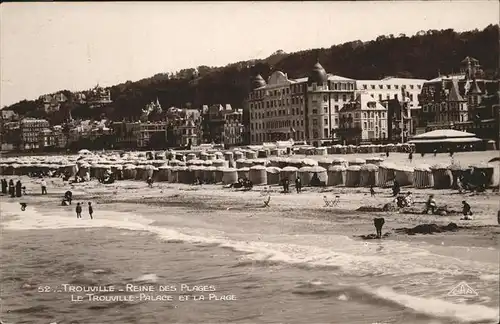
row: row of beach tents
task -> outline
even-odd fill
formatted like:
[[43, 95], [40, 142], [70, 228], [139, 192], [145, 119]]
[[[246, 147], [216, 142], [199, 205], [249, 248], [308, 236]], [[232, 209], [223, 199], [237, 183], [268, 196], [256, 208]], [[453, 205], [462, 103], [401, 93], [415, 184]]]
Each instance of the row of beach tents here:
[[150, 177], [157, 181], [192, 184], [197, 178], [206, 183], [216, 183], [229, 184], [234, 183], [240, 178], [247, 178], [255, 185], [279, 185], [283, 179], [288, 179], [292, 183], [298, 176], [304, 186], [309, 186], [314, 176], [327, 186], [366, 187], [374, 186], [381, 187], [389, 187], [396, 181], [402, 186], [412, 186], [416, 188], [425, 188], [446, 189], [455, 187], [458, 177], [474, 169], [484, 171], [491, 185], [495, 184], [494, 167], [489, 164], [463, 167], [456, 165], [437, 164], [433, 165], [421, 165], [416, 167], [400, 166], [385, 162], [382, 157], [343, 159], [345, 158], [300, 159], [289, 157], [258, 158], [245, 152], [204, 152], [183, 154], [178, 152], [167, 152], [171, 160], [157, 159], [157, 154], [152, 154], [155, 159], [149, 160], [137, 153], [122, 155], [95, 155], [91, 154], [69, 157], [33, 157], [15, 158], [0, 160], [0, 175], [24, 175], [39, 171], [59, 171], [72, 177], [77, 175], [83, 178], [87, 174], [93, 177], [102, 177], [106, 172], [121, 173], [122, 179], [137, 180], [145, 180]]

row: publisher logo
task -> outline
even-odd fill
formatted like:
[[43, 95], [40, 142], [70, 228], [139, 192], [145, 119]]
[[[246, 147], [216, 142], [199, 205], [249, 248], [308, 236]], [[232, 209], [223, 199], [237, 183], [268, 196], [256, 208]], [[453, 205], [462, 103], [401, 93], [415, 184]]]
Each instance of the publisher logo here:
[[478, 293], [465, 282], [461, 282], [451, 290], [448, 294], [448, 296], [457, 297], [473, 297], [478, 296]]

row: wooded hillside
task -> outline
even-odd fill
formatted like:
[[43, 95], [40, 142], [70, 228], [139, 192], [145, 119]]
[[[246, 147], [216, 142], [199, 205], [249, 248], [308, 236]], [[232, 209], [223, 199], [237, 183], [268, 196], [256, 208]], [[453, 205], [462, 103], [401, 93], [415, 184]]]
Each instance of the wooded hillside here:
[[[455, 32], [451, 29], [422, 31], [413, 36], [399, 35], [380, 36], [375, 40], [367, 42], [355, 41], [326, 48], [314, 49], [288, 54], [278, 51], [266, 59], [234, 63], [223, 67], [214, 67], [202, 66], [173, 73], [161, 73], [149, 78], [133, 82], [129, 81], [111, 87], [111, 95], [114, 103], [105, 109], [91, 110], [87, 107], [70, 102], [65, 105], [65, 109], [71, 110], [74, 118], [83, 117], [100, 117], [104, 116], [117, 120], [124, 118], [137, 118], [145, 105], [158, 97], [163, 109], [171, 106], [184, 107], [199, 107], [204, 104], [228, 103], [237, 108], [242, 107], [245, 97], [249, 90], [249, 79], [259, 72], [265, 79], [275, 70], [282, 70], [291, 78], [306, 76], [318, 58], [327, 72], [356, 79], [378, 79], [387, 76], [409, 77], [430, 79], [436, 77], [438, 72], [445, 73], [457, 72], [460, 62], [467, 56], [471, 56], [479, 60], [487, 76], [498, 78], [499, 38], [499, 25], [491, 25], [482, 30], [476, 30], [460, 33]], [[25, 115], [42, 117], [43, 113], [33, 111], [38, 102], [23, 101], [10, 107]]]

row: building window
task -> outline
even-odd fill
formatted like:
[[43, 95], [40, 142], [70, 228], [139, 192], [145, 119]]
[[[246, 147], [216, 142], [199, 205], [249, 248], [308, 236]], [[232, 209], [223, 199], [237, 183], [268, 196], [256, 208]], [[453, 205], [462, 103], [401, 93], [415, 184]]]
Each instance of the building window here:
[[323, 97], [323, 102], [327, 102], [328, 101], [328, 97], [329, 96], [325, 95]]
[[387, 89], [391, 90], [389, 89], [391, 89], [391, 85], [387, 85]]
[[363, 113], [363, 118], [366, 119], [367, 117], [367, 113], [365, 113], [367, 112]]
[[394, 87], [397, 91], [399, 88], [399, 86], [398, 85], [394, 85]]
[[347, 101], [347, 95], [345, 94], [342, 95], [342, 100], [345, 101]]
[[338, 94], [334, 94], [334, 101], [336, 101], [336, 103], [339, 99], [339, 98]]
[[318, 123], [317, 119], [313, 119], [312, 124], [314, 125], [312, 126], [317, 126], [318, 124]]
[[328, 107], [324, 107], [324, 113], [327, 114], [328, 112]]
[[398, 94], [394, 94], [394, 99], [397, 100], [398, 100]]
[[324, 130], [324, 138], [328, 138], [329, 137], [328, 130], [326, 127]]
[[337, 114], [339, 111], [339, 106], [337, 105], [334, 106], [334, 110]]
[[324, 120], [324, 125], [327, 126], [328, 124], [328, 120], [326, 117]]
[[363, 86], [363, 89], [367, 90], [365, 89], [367, 89], [367, 85], [365, 83]]
[[312, 112], [312, 114], [317, 114], [318, 113], [317, 109], [313, 109]]
[[336, 118], [334, 120], [334, 126], [337, 126], [339, 122], [339, 120], [340, 119]]
[[371, 85], [371, 89], [374, 90], [375, 89], [375, 85]]
[[367, 122], [364, 122], [363, 124], [363, 128], [366, 129], [367, 127]]

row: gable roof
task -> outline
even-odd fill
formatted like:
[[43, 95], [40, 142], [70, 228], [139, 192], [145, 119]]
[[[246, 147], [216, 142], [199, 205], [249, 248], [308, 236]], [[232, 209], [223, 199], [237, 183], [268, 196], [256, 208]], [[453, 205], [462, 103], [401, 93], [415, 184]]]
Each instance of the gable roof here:
[[465, 101], [461, 95], [460, 96], [459, 88], [458, 84], [456, 80], [453, 80], [452, 85], [449, 91], [448, 100], [449, 101], [459, 102], [460, 101]]

